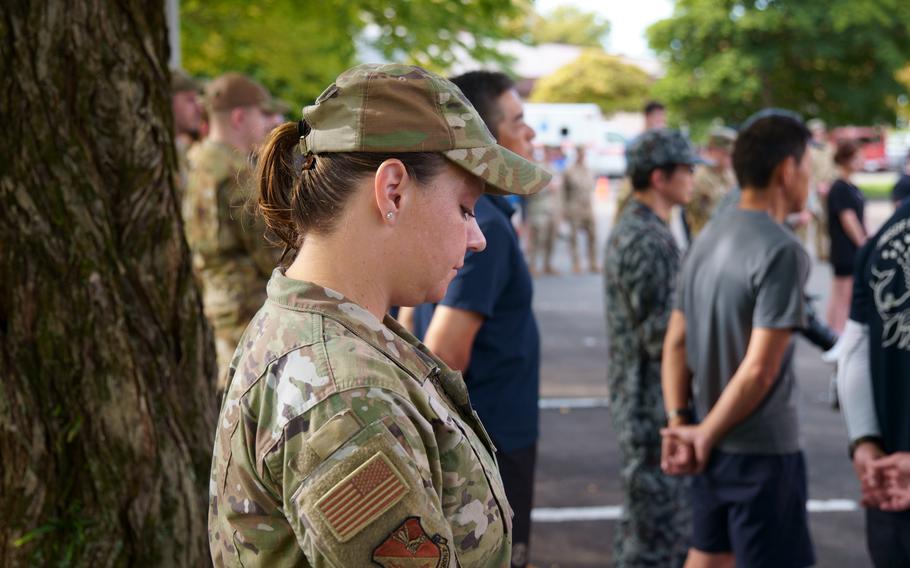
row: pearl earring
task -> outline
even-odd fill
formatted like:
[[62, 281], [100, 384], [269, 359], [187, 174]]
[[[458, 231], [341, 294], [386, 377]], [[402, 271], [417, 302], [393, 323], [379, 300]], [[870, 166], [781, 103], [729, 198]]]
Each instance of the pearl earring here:
[[391, 220], [393, 218], [394, 214], [392, 211], [390, 211], [386, 213], [385, 217], [387, 220]]

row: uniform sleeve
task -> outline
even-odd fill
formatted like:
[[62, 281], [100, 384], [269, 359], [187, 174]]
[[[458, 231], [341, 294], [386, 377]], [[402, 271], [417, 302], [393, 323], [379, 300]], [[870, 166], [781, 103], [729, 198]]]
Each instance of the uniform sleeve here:
[[263, 277], [268, 278], [278, 263], [281, 255], [282, 249], [266, 240], [267, 229], [262, 217], [255, 212], [254, 202], [251, 197], [251, 180], [248, 171], [244, 174], [233, 178], [228, 181], [230, 185], [226, 192], [229, 200], [229, 211], [236, 222], [231, 225], [237, 237]]
[[641, 330], [643, 347], [650, 358], [659, 359], [674, 299], [674, 293], [679, 263], [678, 253], [656, 243], [646, 236], [639, 244], [624, 251], [620, 266], [620, 278], [633, 315]]
[[436, 488], [442, 486], [437, 447], [433, 437], [425, 435], [430, 423], [421, 424], [409, 403], [391, 392], [376, 388], [351, 390], [334, 396], [312, 411], [304, 444], [288, 444], [281, 460], [273, 460], [276, 468], [283, 468], [284, 510], [301, 548], [311, 566], [369, 566], [400, 554], [407, 558], [409, 544], [419, 550], [429, 565], [455, 566], [452, 528], [444, 513], [444, 497]]
[[807, 312], [805, 302], [804, 287], [809, 275], [809, 259], [798, 243], [791, 242], [779, 247], [770, 254], [765, 264], [755, 278], [755, 285], [757, 289], [755, 306], [753, 314], [753, 328], [783, 329], [804, 328], [807, 322]]
[[473, 252], [466, 256], [464, 265], [450, 284], [441, 305], [478, 313], [487, 318], [492, 317], [497, 300], [504, 291], [510, 278], [513, 265], [511, 228], [493, 219], [490, 223], [484, 223], [481, 227], [487, 242], [486, 249], [479, 253]]

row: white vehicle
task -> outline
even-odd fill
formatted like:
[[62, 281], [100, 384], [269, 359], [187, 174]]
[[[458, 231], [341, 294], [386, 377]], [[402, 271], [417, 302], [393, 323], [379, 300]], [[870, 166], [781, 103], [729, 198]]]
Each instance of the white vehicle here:
[[625, 155], [626, 142], [631, 137], [630, 133], [640, 130], [641, 115], [633, 114], [620, 114], [605, 120], [597, 104], [579, 103], [526, 103], [524, 107], [525, 121], [536, 131], [535, 144], [562, 147], [570, 155], [574, 153], [573, 147], [584, 146], [587, 150], [588, 165], [596, 175], [617, 177], [625, 175], [626, 164]]
[[888, 169], [899, 171], [903, 169], [910, 151], [910, 130], [904, 130], [900, 131], [889, 131], [886, 138], [885, 149]]
[[590, 169], [596, 174], [611, 177], [621, 177], [625, 175], [627, 165], [625, 152], [628, 141], [623, 135], [617, 132], [603, 129], [599, 134], [598, 141], [589, 148], [587, 158]]

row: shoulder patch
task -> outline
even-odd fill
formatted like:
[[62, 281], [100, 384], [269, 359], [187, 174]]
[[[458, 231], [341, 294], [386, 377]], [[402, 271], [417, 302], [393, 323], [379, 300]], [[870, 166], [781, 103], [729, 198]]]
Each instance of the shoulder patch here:
[[384, 568], [413, 567], [441, 568], [449, 565], [450, 552], [446, 539], [437, 534], [431, 538], [427, 535], [420, 522], [420, 517], [409, 517], [380, 544], [373, 551], [372, 558], [373, 562]]
[[402, 499], [409, 490], [403, 477], [384, 453], [378, 452], [332, 488], [317, 502], [316, 507], [339, 542], [346, 542], [352, 538]]

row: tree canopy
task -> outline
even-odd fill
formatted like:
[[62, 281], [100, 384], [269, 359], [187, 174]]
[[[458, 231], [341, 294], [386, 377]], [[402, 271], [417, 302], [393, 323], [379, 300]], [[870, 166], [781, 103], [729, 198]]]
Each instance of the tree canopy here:
[[896, 97], [904, 91], [895, 74], [910, 61], [910, 13], [904, 0], [831, 0], [827, 2], [807, 2], [803, 0], [678, 0], [672, 17], [652, 25], [648, 32], [650, 44], [666, 65], [666, 75], [656, 87], [655, 94], [696, 122], [719, 117], [736, 122], [765, 105], [785, 107], [838, 124], [870, 124], [894, 121]]
[[610, 32], [610, 23], [593, 12], [587, 12], [571, 6], [561, 6], [544, 15], [534, 12], [530, 15], [527, 23], [532, 43], [560, 43], [588, 47], [600, 48]]
[[435, 70], [445, 70], [461, 52], [481, 61], [495, 59], [494, 41], [508, 36], [507, 25], [526, 5], [523, 0], [433, 0], [422, 2], [403, 0], [322, 0], [263, 0], [253, 3], [237, 0], [184, 0], [181, 4], [181, 35], [185, 69], [194, 75], [213, 77], [230, 70], [244, 72], [260, 80], [276, 95], [301, 106], [310, 102], [344, 69], [356, 63], [357, 43], [376, 50], [385, 58], [413, 62]]
[[625, 63], [618, 58], [607, 54], [600, 50], [591, 49], [584, 52], [576, 60], [537, 82], [530, 96], [532, 102], [596, 103], [605, 115], [610, 115], [620, 111], [632, 111], [639, 110], [649, 96], [652, 80], [646, 72], [636, 66]]

